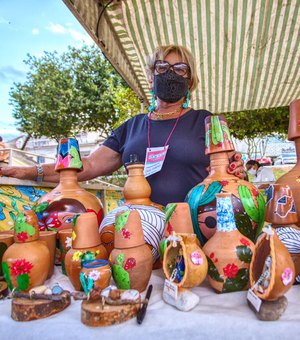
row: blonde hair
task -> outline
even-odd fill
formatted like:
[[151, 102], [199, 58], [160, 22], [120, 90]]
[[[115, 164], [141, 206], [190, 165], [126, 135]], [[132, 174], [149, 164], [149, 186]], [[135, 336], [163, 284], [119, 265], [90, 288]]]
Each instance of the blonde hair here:
[[164, 46], [160, 46], [155, 49], [154, 53], [147, 57], [147, 63], [146, 68], [147, 74], [150, 79], [154, 72], [154, 65], [156, 60], [163, 60], [169, 53], [174, 52], [178, 54], [182, 59], [182, 61], [188, 64], [190, 68], [190, 92], [193, 92], [197, 87], [199, 81], [196, 70], [194, 58], [192, 54], [188, 49], [183, 46], [175, 45], [168, 45]]

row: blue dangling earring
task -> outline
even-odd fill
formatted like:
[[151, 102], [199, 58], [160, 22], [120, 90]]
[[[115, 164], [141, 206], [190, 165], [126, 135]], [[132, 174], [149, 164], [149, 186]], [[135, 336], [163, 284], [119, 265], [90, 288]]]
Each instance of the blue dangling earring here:
[[151, 98], [151, 104], [148, 108], [148, 112], [151, 113], [155, 110], [156, 106], [156, 102], [155, 97], [153, 90], [153, 89], [150, 90]]
[[190, 91], [188, 90], [186, 94], [185, 102], [182, 104], [182, 108], [186, 109], [187, 108], [189, 107], [190, 101]]

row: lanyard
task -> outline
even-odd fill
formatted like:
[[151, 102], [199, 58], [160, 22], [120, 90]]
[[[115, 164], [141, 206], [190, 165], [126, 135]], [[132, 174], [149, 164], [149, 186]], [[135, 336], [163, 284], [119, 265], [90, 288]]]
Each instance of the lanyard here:
[[[167, 145], [177, 125], [180, 117], [184, 109], [183, 107], [182, 109], [174, 124], [172, 129], [164, 145], [164, 147]], [[150, 119], [148, 116], [148, 147], [149, 149], [151, 144], [150, 141]]]

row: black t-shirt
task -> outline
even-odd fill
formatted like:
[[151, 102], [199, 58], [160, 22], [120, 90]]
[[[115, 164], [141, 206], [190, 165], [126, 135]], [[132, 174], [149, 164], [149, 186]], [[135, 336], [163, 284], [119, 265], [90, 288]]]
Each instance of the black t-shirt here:
[[[169, 147], [163, 166], [160, 172], [147, 177], [152, 190], [151, 201], [164, 205], [173, 202], [183, 202], [185, 197], [189, 190], [202, 181], [208, 174], [206, 169], [209, 164], [209, 157], [204, 154], [205, 148], [205, 130], [204, 119], [211, 113], [204, 110], [194, 110], [192, 109], [180, 117], [177, 125], [168, 143]], [[140, 162], [144, 162], [148, 145], [148, 117], [144, 114], [139, 114], [124, 123], [112, 132], [110, 136], [102, 144], [121, 154], [123, 164], [129, 162], [130, 154], [137, 154]], [[150, 124], [150, 147], [160, 147], [164, 145], [177, 119], [170, 119], [168, 120], [149, 120]]]

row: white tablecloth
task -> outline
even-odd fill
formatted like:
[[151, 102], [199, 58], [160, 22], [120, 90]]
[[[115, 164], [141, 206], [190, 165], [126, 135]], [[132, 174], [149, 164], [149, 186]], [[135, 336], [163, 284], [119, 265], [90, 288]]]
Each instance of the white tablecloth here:
[[[142, 325], [138, 325], [135, 318], [122, 324], [107, 327], [91, 328], [82, 324], [80, 320], [81, 312], [81, 302], [72, 300], [71, 305], [64, 311], [49, 318], [27, 322], [17, 322], [11, 319], [10, 315], [11, 309], [11, 300], [0, 301], [0, 340], [11, 340], [36, 339], [42, 340], [51, 339], [73, 339], [98, 339], [102, 340], [111, 339], [208, 339], [238, 339], [242, 340], [247, 339], [282, 339], [300, 339], [300, 285], [292, 287], [286, 295], [289, 302], [287, 309], [280, 320], [271, 322], [260, 321], [248, 306], [246, 300], [246, 292], [242, 292], [222, 294], [217, 294], [205, 283], [192, 291], [200, 296], [200, 304], [190, 312], [182, 312], [167, 304], [162, 300], [162, 293], [164, 278], [162, 270], [155, 270], [152, 275], [150, 281], [153, 285], [153, 291], [144, 321]], [[54, 275], [49, 283], [59, 282], [65, 288], [71, 288], [68, 279], [56, 268]]]

